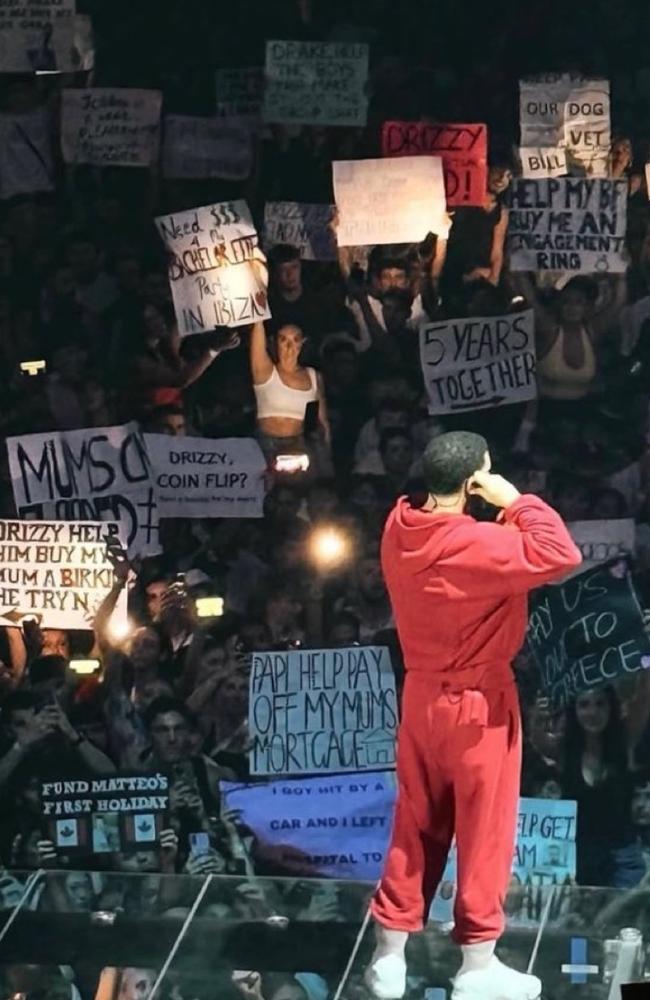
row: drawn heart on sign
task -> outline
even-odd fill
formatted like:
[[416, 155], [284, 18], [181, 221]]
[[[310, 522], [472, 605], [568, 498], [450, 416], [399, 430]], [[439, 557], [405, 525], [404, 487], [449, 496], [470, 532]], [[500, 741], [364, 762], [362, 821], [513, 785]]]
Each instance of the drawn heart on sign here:
[[265, 290], [261, 290], [256, 293], [255, 298], [257, 305], [261, 308], [265, 308], [267, 304], [267, 296]]

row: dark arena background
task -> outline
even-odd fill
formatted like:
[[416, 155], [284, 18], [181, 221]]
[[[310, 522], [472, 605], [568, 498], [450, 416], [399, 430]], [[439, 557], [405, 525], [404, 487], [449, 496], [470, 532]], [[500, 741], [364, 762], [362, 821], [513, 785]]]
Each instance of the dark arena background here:
[[[470, 984], [472, 947], [488, 944], [510, 969], [541, 980], [543, 1000], [625, 1000], [650, 993], [650, 6], [631, 0], [392, 0], [0, 0], [0, 788], [0, 1000], [400, 1000], [538, 1000], [526, 986]], [[430, 786], [464, 733], [479, 741], [497, 725], [495, 685], [510, 692], [507, 752], [521, 739], [523, 751], [515, 832], [498, 818], [505, 782], [495, 780], [494, 823], [478, 822], [468, 861], [458, 788], [441, 803]], [[405, 707], [415, 673], [425, 700], [446, 697], [460, 712], [448, 738], [432, 723], [431, 750], [415, 784], [431, 796], [425, 820], [412, 808], [413, 852], [399, 830], [409, 802]], [[403, 507], [419, 531], [446, 523], [504, 543], [489, 550], [498, 588], [471, 546], [461, 576], [451, 542], [415, 568], [409, 541], [399, 553], [410, 583], [395, 582], [390, 526]], [[484, 436], [490, 451], [447, 488], [432, 486], [434, 443], [455, 430]], [[424, 921], [393, 922], [404, 943], [380, 949], [388, 857], [414, 885]], [[465, 888], [495, 877], [495, 931], [468, 933]], [[398, 978], [383, 988], [372, 971], [378, 955], [390, 955]]]

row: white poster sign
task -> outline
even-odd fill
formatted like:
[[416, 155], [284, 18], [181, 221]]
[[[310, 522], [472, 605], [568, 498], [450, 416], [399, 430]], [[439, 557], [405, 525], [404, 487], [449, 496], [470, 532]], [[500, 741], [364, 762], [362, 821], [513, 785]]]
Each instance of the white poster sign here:
[[195, 437], [172, 437], [167, 435], [145, 434], [144, 439], [152, 468], [160, 517], [174, 518], [183, 517], [219, 518], [224, 517], [263, 517], [264, 475], [267, 463], [257, 442], [250, 438], [207, 439]]
[[339, 246], [371, 245], [422, 241], [429, 231], [447, 236], [446, 203], [442, 158], [434, 156], [406, 156], [404, 157], [343, 161], [334, 161], [333, 166], [334, 195], [339, 216], [337, 238]]
[[367, 117], [368, 44], [351, 42], [287, 41], [267, 40], [266, 55], [266, 78], [263, 113], [264, 120], [273, 123], [312, 124], [336, 126], [365, 126]]
[[141, 433], [135, 424], [61, 432], [57, 431], [7, 438], [7, 446], [15, 505], [19, 517], [38, 520], [79, 521], [118, 521], [131, 555], [154, 555], [160, 552], [158, 517], [149, 462]]
[[578, 273], [623, 273], [626, 269], [625, 242], [628, 184], [626, 180], [613, 180], [570, 177], [539, 180], [517, 179], [511, 188], [508, 236], [511, 270], [516, 271], [558, 271]]
[[54, 187], [54, 164], [52, 134], [52, 124], [47, 109], [41, 108], [24, 114], [0, 113], [0, 199], [7, 199], [17, 195], [52, 191]]
[[635, 521], [631, 518], [620, 518], [618, 519], [586, 520], [572, 522], [567, 524], [571, 536], [582, 554], [583, 560], [579, 572], [583, 572], [599, 564], [621, 556], [633, 554], [635, 549]]
[[499, 317], [475, 317], [424, 324], [420, 329], [420, 358], [431, 414], [447, 414], [492, 407], [532, 399], [536, 396], [534, 319], [532, 309], [523, 312]]
[[93, 89], [64, 89], [62, 95], [61, 145], [65, 163], [104, 166], [145, 167], [157, 162], [160, 142], [160, 120], [162, 97], [160, 91], [122, 88], [97, 88]]
[[336, 260], [337, 256], [336, 236], [332, 224], [336, 207], [326, 204], [310, 204], [290, 202], [268, 202], [265, 207], [264, 226], [264, 245], [267, 250], [278, 244], [290, 244], [299, 248], [302, 260]]
[[0, 0], [0, 73], [71, 72], [77, 68], [74, 45], [75, 0]]
[[169, 277], [180, 336], [212, 331], [217, 326], [235, 327], [270, 318], [266, 292], [251, 263], [258, 243], [258, 237], [246, 201], [238, 200], [215, 204], [159, 217], [155, 220], [158, 231], [169, 253]]
[[164, 131], [162, 161], [163, 176], [170, 179], [187, 179], [222, 178], [229, 180], [242, 180], [250, 175], [253, 155], [251, 130], [245, 122], [233, 118], [223, 119], [176, 115], [169, 115], [164, 118]]
[[607, 80], [590, 80], [565, 74], [548, 74], [543, 76], [520, 81], [520, 121], [522, 146], [563, 147], [568, 151], [570, 166], [576, 167], [579, 172], [595, 177], [607, 176], [607, 163], [611, 140], [610, 115], [610, 86]]
[[253, 654], [249, 693], [250, 769], [252, 775], [282, 775], [375, 770], [393, 768], [395, 763], [395, 735], [397, 723], [397, 705], [394, 675], [388, 650], [382, 646], [322, 650], [308, 649]]
[[567, 158], [567, 152], [565, 148], [559, 147], [555, 148], [535, 147], [521, 147], [519, 152], [523, 177], [536, 179], [540, 178], [564, 176], [568, 173]]
[[[112, 564], [107, 556], [106, 538], [119, 538], [119, 525], [114, 522], [65, 522], [0, 520], [0, 625], [18, 626], [27, 615], [35, 618], [42, 627], [81, 629], [91, 629], [97, 610], [112, 588], [114, 581]], [[127, 593], [123, 589], [112, 620], [126, 622]]]

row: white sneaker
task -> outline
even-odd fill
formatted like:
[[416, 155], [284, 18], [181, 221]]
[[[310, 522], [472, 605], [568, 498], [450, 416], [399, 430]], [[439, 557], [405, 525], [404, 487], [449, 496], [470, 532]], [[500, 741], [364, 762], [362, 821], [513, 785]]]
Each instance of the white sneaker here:
[[537, 1000], [541, 995], [542, 983], [537, 977], [521, 973], [503, 964], [494, 956], [485, 968], [479, 970], [467, 971], [455, 977], [451, 1000]]
[[373, 959], [363, 978], [369, 990], [377, 1000], [401, 1000], [406, 990], [406, 962], [403, 956], [395, 954], [389, 954]]

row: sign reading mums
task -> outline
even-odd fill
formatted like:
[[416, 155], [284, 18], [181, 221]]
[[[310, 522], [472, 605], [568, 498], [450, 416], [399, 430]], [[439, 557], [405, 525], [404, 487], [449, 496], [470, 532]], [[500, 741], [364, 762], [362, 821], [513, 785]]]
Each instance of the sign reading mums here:
[[627, 266], [625, 258], [625, 239], [628, 185], [626, 180], [614, 180], [571, 178], [555, 178], [543, 180], [515, 180], [511, 188], [508, 239], [512, 271], [540, 271], [549, 270], [579, 273], [624, 272]]
[[530, 399], [536, 397], [534, 322], [532, 309], [524, 312], [505, 316], [451, 320], [439, 323], [428, 323], [420, 328], [420, 358], [431, 414], [444, 414], [502, 405]]
[[62, 852], [105, 854], [129, 851], [153, 849], [157, 847], [165, 816], [169, 811], [169, 778], [160, 773], [152, 776], [126, 774], [97, 778], [54, 781], [41, 783], [41, 810], [55, 847]]
[[278, 244], [290, 244], [299, 248], [302, 260], [335, 260], [337, 256], [336, 238], [332, 225], [336, 207], [325, 204], [304, 204], [292, 202], [268, 202], [265, 207], [264, 226], [264, 245], [267, 250]]
[[487, 187], [487, 126], [483, 124], [437, 124], [393, 121], [384, 123], [382, 131], [382, 150], [384, 155], [389, 157], [411, 155], [437, 155], [442, 158], [444, 171], [447, 202], [448, 206], [473, 205], [482, 205]]
[[216, 204], [160, 217], [155, 220], [158, 231], [169, 253], [169, 277], [180, 336], [212, 331], [217, 326], [235, 327], [270, 318], [266, 292], [257, 276], [252, 263], [258, 243], [258, 238], [247, 204], [242, 200]]
[[564, 74], [549, 74], [520, 81], [520, 108], [521, 146], [564, 147], [567, 152], [569, 165], [590, 176], [606, 176], [611, 137], [610, 130], [610, 88], [608, 80], [589, 80]]
[[254, 653], [250, 680], [249, 728], [251, 735], [250, 767], [252, 775], [306, 774], [372, 770], [394, 767], [397, 712], [395, 681], [388, 650], [382, 647], [356, 647], [347, 649]]
[[209, 439], [189, 437], [176, 438], [165, 435], [145, 434], [144, 439], [153, 470], [159, 516], [165, 518], [192, 517], [212, 518], [221, 517], [263, 517], [265, 459], [257, 442], [247, 438]]
[[117, 521], [131, 555], [154, 555], [159, 552], [158, 517], [149, 463], [141, 433], [134, 423], [121, 426], [36, 434], [9, 438], [7, 444], [14, 499], [18, 515], [26, 519], [70, 521]]
[[264, 96], [263, 116], [265, 121], [275, 123], [312, 124], [337, 126], [365, 126], [367, 117], [368, 45], [360, 43], [296, 41], [268, 41], [266, 49], [266, 82]]
[[226, 120], [193, 116], [169, 115], [164, 118], [163, 165], [163, 176], [172, 179], [199, 179], [216, 177], [231, 180], [243, 180], [250, 175], [253, 154], [251, 130], [243, 121], [235, 119]]
[[0, 73], [71, 72], [78, 68], [74, 46], [75, 0], [0, 0]]
[[127, 166], [140, 167], [149, 166], [158, 160], [160, 135], [161, 92], [150, 90], [100, 88], [96, 89], [68, 89], [63, 91], [61, 134], [62, 153], [66, 163], [102, 166]]
[[650, 642], [645, 630], [642, 614], [626, 561], [619, 561], [592, 569], [555, 586], [543, 587], [531, 596], [528, 632], [528, 641], [539, 667], [542, 686], [554, 703], [561, 707], [570, 702], [578, 693], [611, 683], [617, 679], [650, 668]]
[[265, 846], [273, 848], [273, 857], [285, 870], [297, 875], [376, 881], [380, 876], [389, 842], [392, 812], [395, 796], [395, 777], [393, 771], [371, 773], [342, 774], [337, 776], [290, 779], [243, 785], [222, 782], [220, 787], [228, 808], [239, 811], [243, 824], [255, 834], [258, 855], [263, 858]]
[[[112, 565], [107, 556], [106, 538], [119, 538], [119, 527], [116, 523], [0, 521], [0, 526], [0, 624], [16, 626], [26, 616], [34, 616], [42, 627], [82, 629], [91, 628], [97, 610], [112, 588], [114, 580]], [[122, 592], [115, 613], [126, 622], [126, 591]]]

